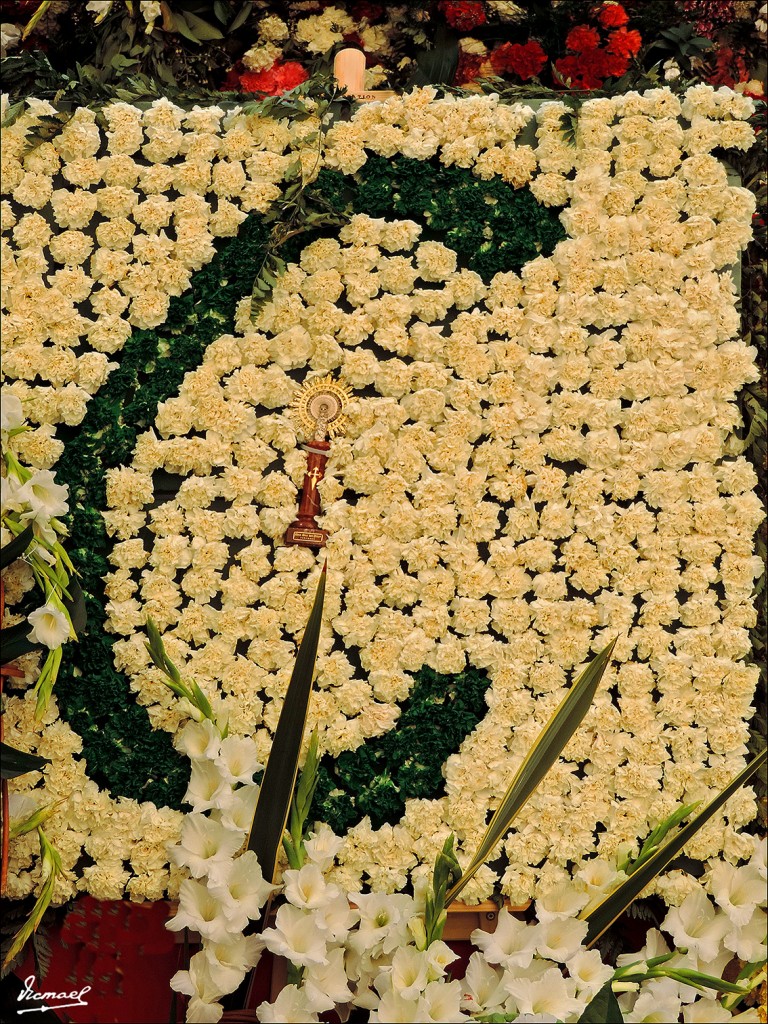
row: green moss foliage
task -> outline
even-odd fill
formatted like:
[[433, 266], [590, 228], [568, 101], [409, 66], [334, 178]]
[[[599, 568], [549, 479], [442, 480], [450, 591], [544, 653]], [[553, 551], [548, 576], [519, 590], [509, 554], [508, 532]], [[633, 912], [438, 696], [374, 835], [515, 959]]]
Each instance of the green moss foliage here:
[[398, 821], [404, 812], [406, 798], [433, 799], [443, 795], [445, 787], [441, 769], [448, 757], [453, 754], [486, 713], [485, 693], [489, 684], [485, 673], [473, 669], [451, 676], [441, 675], [426, 667], [418, 672], [410, 697], [403, 703], [400, 717], [396, 727], [383, 736], [369, 740], [356, 750], [342, 753], [335, 761], [326, 756], [321, 763], [317, 788], [310, 818], [325, 822], [338, 834], [344, 834], [351, 825], [368, 815], [374, 828]]
[[172, 299], [166, 323], [154, 330], [135, 330], [120, 354], [120, 364], [90, 403], [84, 421], [72, 431], [57, 469], [57, 479], [70, 487], [71, 557], [81, 577], [89, 623], [77, 644], [68, 644], [56, 689], [61, 715], [81, 737], [90, 777], [114, 794], [178, 808], [188, 781], [189, 762], [176, 752], [167, 733], [153, 730], [146, 709], [138, 704], [126, 678], [114, 668], [112, 648], [116, 639], [104, 631], [105, 607], [104, 578], [109, 570], [108, 557], [111, 545], [100, 510], [106, 509], [105, 470], [129, 463], [138, 434], [153, 423], [159, 403], [177, 393], [185, 374], [201, 364], [206, 347], [221, 334], [233, 330], [236, 304], [250, 292], [254, 265], [268, 235], [259, 218], [253, 215], [243, 224], [237, 237], [220, 243], [218, 252], [210, 263], [194, 275], [189, 291]]

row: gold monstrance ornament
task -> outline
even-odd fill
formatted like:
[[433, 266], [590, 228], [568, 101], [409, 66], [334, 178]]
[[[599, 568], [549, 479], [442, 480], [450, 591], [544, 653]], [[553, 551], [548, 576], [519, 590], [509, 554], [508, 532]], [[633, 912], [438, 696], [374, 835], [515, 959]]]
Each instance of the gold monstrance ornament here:
[[327, 439], [344, 433], [346, 427], [345, 404], [351, 399], [351, 393], [345, 384], [330, 375], [304, 384], [299, 390], [290, 406], [297, 417], [306, 440], [302, 446], [308, 454], [297, 519], [288, 527], [285, 537], [285, 544], [312, 547], [325, 547], [328, 533], [317, 525], [315, 517], [320, 513], [320, 497], [317, 486], [323, 478], [331, 444]]

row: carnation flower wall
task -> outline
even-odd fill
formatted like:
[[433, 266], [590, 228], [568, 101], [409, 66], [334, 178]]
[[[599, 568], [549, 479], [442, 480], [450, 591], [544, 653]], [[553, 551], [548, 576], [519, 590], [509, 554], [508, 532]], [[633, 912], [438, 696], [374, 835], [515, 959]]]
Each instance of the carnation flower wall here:
[[[326, 133], [322, 166], [364, 179], [370, 155], [436, 161], [531, 192], [542, 205], [558, 208], [566, 236], [551, 253], [483, 280], [422, 222], [357, 214], [345, 227], [303, 247], [253, 324], [248, 300], [142, 434], [125, 465], [107, 471], [105, 517], [114, 542], [106, 585], [115, 656], [155, 728], [175, 735], [185, 721], [143, 650], [145, 614], [156, 618], [171, 656], [228, 715], [232, 735], [254, 735], [262, 762], [267, 755], [319, 567], [315, 552], [280, 545], [295, 512], [305, 457], [287, 408], [298, 381], [338, 372], [355, 391], [347, 437], [334, 440], [322, 492], [329, 565], [324, 629], [311, 714], [324, 750], [335, 757], [397, 727], [401, 706], [424, 665], [448, 676], [472, 668], [487, 673], [487, 714], [444, 765], [445, 795], [407, 802], [403, 819], [374, 830], [366, 819], [349, 829], [332, 879], [352, 890], [360, 883], [392, 892], [426, 871], [449, 831], [471, 852], [499, 795], [579, 666], [617, 634], [616, 665], [563, 759], [518, 818], [501, 887], [515, 902], [551, 887], [595, 853], [609, 857], [683, 803], [705, 798], [743, 768], [756, 668], [744, 663], [753, 616], [752, 583], [761, 570], [751, 539], [763, 516], [751, 467], [739, 454], [737, 392], [756, 377], [754, 350], [741, 342], [731, 267], [749, 239], [754, 196], [730, 182], [714, 150], [749, 147], [751, 101], [728, 90], [696, 85], [680, 98], [663, 89], [585, 102], [572, 145], [562, 133], [563, 103], [507, 107], [491, 97], [437, 99], [432, 89], [364, 107]], [[14, 440], [32, 465], [53, 468], [95, 394], [108, 387], [133, 329], [154, 329], [215, 251], [216, 238], [235, 236], [248, 213], [267, 210], [297, 154], [309, 176], [319, 171], [309, 125], [157, 102], [144, 112], [120, 102], [105, 109], [106, 128], [84, 109], [52, 141], [27, 149], [24, 133], [48, 107], [31, 100], [29, 112], [3, 133], [5, 374], [37, 429]], [[110, 795], [88, 779], [79, 738], [55, 711], [35, 724], [31, 695], [16, 693], [7, 702], [8, 742], [52, 757], [39, 798], [65, 801], [47, 828], [70, 874], [58, 896], [83, 888], [101, 897], [157, 898], [179, 886], [164, 845], [178, 836], [179, 812]], [[752, 796], [744, 791], [688, 847], [693, 857], [750, 855], [738, 829], [755, 814]], [[30, 891], [38, 881], [32, 850], [21, 839], [12, 850], [12, 894]], [[499, 877], [485, 867], [464, 894], [471, 900], [488, 896]], [[158, 468], [183, 478], [175, 497], [155, 490]], [[78, 878], [72, 872], [84, 849], [94, 862]], [[519, 138], [535, 122], [534, 147]], [[23, 567], [8, 589], [24, 590]]]

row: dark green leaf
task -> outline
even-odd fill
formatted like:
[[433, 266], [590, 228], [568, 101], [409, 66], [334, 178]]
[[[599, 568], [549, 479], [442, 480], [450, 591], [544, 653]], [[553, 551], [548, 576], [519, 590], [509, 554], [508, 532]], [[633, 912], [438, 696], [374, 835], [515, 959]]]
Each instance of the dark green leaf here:
[[416, 67], [408, 82], [408, 86], [424, 86], [432, 84], [452, 84], [458, 65], [459, 52], [458, 37], [443, 25], [438, 28], [435, 38], [435, 44], [432, 49], [421, 51], [416, 58]]
[[248, 842], [248, 848], [256, 853], [264, 878], [272, 882], [294, 791], [302, 742], [309, 708], [316, 656], [320, 632], [326, 580], [325, 567], [321, 574], [312, 609], [299, 649], [265, 770]]
[[78, 635], [84, 631], [87, 623], [87, 614], [84, 595], [82, 589], [76, 579], [71, 579], [68, 586], [71, 597], [64, 601], [65, 606], [70, 617], [75, 634]]
[[44, 645], [38, 642], [34, 642], [28, 639], [28, 635], [31, 631], [29, 621], [25, 620], [3, 630], [2, 647], [2, 656], [0, 660], [3, 665], [7, 664], [30, 652], [43, 649]]
[[222, 0], [214, 0], [213, 7], [214, 15], [221, 24], [227, 25], [232, 13], [230, 5]]
[[449, 891], [446, 901], [446, 907], [455, 899], [490, 855], [497, 844], [507, 833], [514, 819], [543, 779], [566, 745], [591, 706], [594, 695], [611, 657], [617, 640], [613, 640], [593, 659], [570, 689], [524, 759], [508, 788], [491, 820], [475, 854], [460, 880]]
[[198, 16], [186, 10], [184, 17], [198, 40], [214, 40], [224, 38], [223, 33], [216, 27]]
[[192, 42], [199, 45], [200, 40], [194, 33], [184, 14], [178, 11], [169, 12], [169, 19], [171, 30], [177, 32], [182, 36]]
[[0, 552], [0, 569], [4, 569], [24, 553], [32, 540], [33, 536], [33, 525], [30, 524], [15, 538], [2, 548]]
[[591, 1001], [587, 1006], [578, 1020], [578, 1024], [623, 1024], [624, 1019], [617, 1001], [611, 987], [611, 982], [607, 982], [604, 986]]
[[584, 917], [588, 924], [588, 931], [584, 945], [592, 945], [627, 908], [652, 880], [658, 874], [670, 863], [697, 832], [739, 788], [748, 783], [766, 761], [766, 750], [756, 757], [694, 818], [681, 828], [677, 834], [658, 850], [639, 868]]
[[252, 2], [245, 2], [228, 28], [229, 33], [233, 32], [243, 25], [251, 13], [252, 7]]
[[0, 774], [3, 780], [9, 780], [30, 772], [41, 770], [45, 764], [51, 763], [50, 759], [18, 750], [2, 742], [0, 746], [0, 751], [2, 755]]

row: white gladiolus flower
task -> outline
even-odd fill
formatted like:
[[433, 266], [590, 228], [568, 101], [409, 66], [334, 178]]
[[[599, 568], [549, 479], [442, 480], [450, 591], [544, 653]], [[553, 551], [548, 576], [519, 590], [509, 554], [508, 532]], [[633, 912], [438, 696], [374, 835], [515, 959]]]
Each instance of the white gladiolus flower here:
[[487, 963], [480, 952], [473, 952], [470, 957], [463, 981], [464, 998], [463, 1002], [464, 1008], [473, 1013], [492, 1013], [508, 998], [501, 971]]
[[289, 985], [282, 989], [274, 1003], [263, 1002], [257, 1009], [257, 1016], [261, 1024], [284, 1024], [289, 1021], [293, 1024], [312, 1024], [320, 1019], [310, 1006], [305, 992], [294, 985]]
[[730, 1011], [714, 998], [706, 996], [682, 1007], [683, 1021], [687, 1024], [720, 1024], [720, 1022], [729, 1022], [734, 1019]]
[[6, 512], [23, 508], [23, 503], [18, 503], [16, 497], [22, 486], [15, 476], [7, 475], [0, 478], [0, 511], [4, 515]]
[[436, 980], [430, 982], [425, 989], [423, 995], [426, 1022], [445, 1022], [451, 1024], [469, 1019], [467, 1015], [460, 1009], [461, 993], [461, 983], [457, 980], [448, 983]]
[[327, 871], [332, 865], [336, 856], [344, 846], [344, 840], [336, 836], [330, 828], [323, 825], [318, 828], [304, 844], [308, 858], [323, 872]]
[[506, 983], [507, 990], [514, 1000], [519, 1013], [550, 1013], [560, 1020], [565, 1020], [569, 1014], [574, 1013], [582, 1008], [582, 1003], [574, 996], [575, 986], [573, 981], [564, 979], [558, 969], [552, 968], [547, 970], [537, 979], [510, 977]]
[[678, 985], [669, 978], [661, 978], [648, 981], [635, 1001], [630, 1011], [624, 1013], [624, 1021], [633, 1024], [666, 1024], [670, 1021], [678, 1021], [682, 1004], [678, 994]]
[[743, 961], [747, 963], [755, 963], [766, 959], [768, 955], [768, 946], [766, 934], [767, 918], [764, 910], [757, 908], [746, 925], [739, 928], [734, 928], [726, 934], [723, 941], [726, 948], [732, 951]]
[[458, 954], [454, 953], [447, 944], [441, 940], [436, 940], [431, 943], [425, 951], [428, 965], [429, 965], [429, 980], [432, 981], [445, 976], [447, 967], [458, 959]]
[[351, 908], [346, 895], [337, 890], [338, 894], [325, 905], [314, 912], [313, 918], [318, 928], [325, 932], [329, 941], [336, 942], [343, 941], [349, 931], [359, 919], [359, 913]]
[[8, 810], [9, 820], [19, 822], [25, 821], [38, 810], [38, 806], [35, 800], [30, 794], [26, 793], [10, 792], [8, 800]]
[[673, 937], [676, 947], [687, 949], [704, 960], [711, 960], [716, 957], [721, 940], [730, 929], [730, 922], [726, 914], [717, 914], [714, 907], [703, 888], [698, 887], [688, 895], [680, 906], [670, 910], [661, 927]]
[[223, 992], [234, 992], [243, 979], [247, 970], [258, 964], [264, 944], [259, 936], [236, 935], [225, 942], [206, 942], [203, 952], [208, 962], [208, 968], [212, 982], [220, 986]]
[[589, 900], [589, 896], [576, 888], [571, 880], [560, 883], [536, 901], [536, 919], [542, 923], [558, 918], [575, 917]]
[[71, 624], [65, 613], [54, 605], [48, 603], [30, 613], [27, 620], [33, 628], [27, 636], [31, 641], [42, 644], [52, 650], [57, 648], [70, 639], [72, 632]]
[[276, 918], [276, 927], [264, 930], [262, 936], [268, 949], [274, 953], [285, 957], [297, 965], [323, 964], [327, 963], [326, 948], [326, 936], [315, 925], [312, 914], [290, 905], [284, 905], [278, 910]]
[[[4, 444], [7, 433], [24, 425], [25, 420], [21, 400], [7, 389], [3, 389], [3, 393], [0, 402], [0, 431], [2, 431]], [[3, 30], [8, 26], [2, 25]]]
[[252, 739], [230, 736], [221, 741], [220, 753], [215, 757], [215, 763], [225, 778], [232, 784], [237, 783], [251, 783], [254, 772], [264, 767], [258, 760], [256, 745]]
[[536, 945], [537, 937], [536, 929], [514, 918], [505, 908], [499, 912], [497, 926], [493, 934], [479, 929], [471, 932], [471, 942], [482, 950], [486, 961], [492, 964], [498, 964], [507, 969], [527, 967], [532, 961]]
[[716, 902], [725, 912], [736, 927], [745, 926], [752, 916], [757, 905], [763, 903], [766, 897], [765, 883], [757, 871], [748, 865], [741, 867], [736, 867], [724, 861], [718, 861], [709, 872], [709, 888]]
[[231, 927], [225, 913], [222, 904], [206, 886], [194, 880], [185, 880], [180, 884], [179, 905], [176, 915], [165, 924], [169, 930], [178, 931], [186, 927], [199, 932], [202, 937], [213, 942], [225, 942], [230, 936]]
[[763, 880], [768, 879], [768, 838], [764, 837], [759, 839], [755, 836], [755, 849], [748, 863], [750, 867], [754, 868]]
[[189, 971], [179, 971], [171, 978], [170, 987], [174, 990], [191, 997], [187, 1010], [186, 1020], [198, 1024], [214, 1024], [222, 1018], [223, 1006], [217, 1000], [229, 990], [218, 985], [210, 970], [210, 963], [203, 952], [198, 952], [190, 959]]
[[246, 785], [234, 791], [231, 804], [226, 808], [219, 811], [213, 811], [211, 816], [215, 816], [225, 828], [244, 833], [249, 830], [252, 823], [259, 794], [259, 785]]
[[566, 965], [570, 976], [575, 982], [578, 993], [592, 998], [613, 975], [613, 968], [603, 964], [598, 951], [580, 949], [568, 961]]
[[187, 867], [193, 878], [198, 878], [207, 874], [213, 866], [228, 863], [242, 844], [242, 838], [239, 834], [227, 829], [217, 822], [202, 814], [194, 812], [186, 815], [182, 825], [180, 843], [169, 850], [171, 861], [181, 867]]
[[225, 810], [231, 808], [233, 801], [233, 793], [231, 785], [212, 761], [193, 761], [191, 767], [190, 781], [184, 797], [185, 801], [191, 805], [194, 811], [203, 811], [211, 809]]
[[360, 926], [353, 938], [354, 947], [360, 952], [366, 952], [372, 956], [391, 953], [408, 941], [408, 921], [413, 914], [414, 904], [412, 898], [403, 894], [388, 895], [377, 893], [353, 895], [353, 900], [357, 903], [360, 916]]
[[427, 1018], [427, 1008], [423, 997], [415, 1000], [405, 998], [398, 992], [391, 990], [383, 995], [376, 1010], [371, 1013], [369, 1017], [370, 1024], [422, 1024]]
[[28, 504], [30, 511], [24, 514], [24, 518], [30, 518], [40, 522], [47, 522], [52, 518], [66, 513], [69, 507], [67, 502], [68, 490], [66, 486], [56, 483], [53, 473], [49, 470], [37, 470], [16, 493], [15, 502]]
[[232, 929], [241, 930], [247, 925], [248, 921], [257, 919], [274, 886], [264, 880], [256, 855], [252, 850], [248, 850], [233, 861], [215, 864], [211, 869], [208, 885], [210, 891], [219, 902]]
[[335, 897], [339, 895], [338, 887], [327, 884], [320, 869], [315, 864], [306, 864], [299, 870], [286, 870], [283, 875], [285, 895], [289, 902], [295, 906], [313, 910], [324, 907]]
[[391, 970], [391, 984], [393, 989], [405, 999], [414, 999], [424, 990], [428, 981], [429, 966], [425, 953], [411, 946], [406, 946], [398, 949], [394, 954]]
[[588, 926], [586, 922], [574, 919], [562, 918], [557, 918], [537, 926], [538, 934], [536, 948], [540, 956], [564, 963], [575, 954], [586, 936]]
[[221, 736], [212, 721], [206, 718], [199, 722], [188, 722], [179, 733], [174, 742], [175, 748], [192, 760], [214, 759], [218, 756], [221, 746]]
[[311, 964], [306, 968], [303, 983], [307, 999], [312, 1009], [318, 1012], [324, 1012], [333, 1008], [337, 1004], [342, 1005], [353, 1000], [353, 994], [348, 985], [348, 979], [345, 967], [344, 949], [340, 947], [329, 952], [326, 964]]

